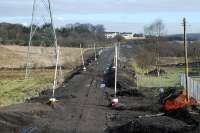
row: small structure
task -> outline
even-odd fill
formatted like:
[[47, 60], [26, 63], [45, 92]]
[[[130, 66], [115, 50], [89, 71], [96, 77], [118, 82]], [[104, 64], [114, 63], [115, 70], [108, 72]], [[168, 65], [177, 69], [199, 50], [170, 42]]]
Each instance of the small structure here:
[[119, 32], [107, 32], [106, 31], [105, 36], [107, 39], [111, 39], [117, 36], [118, 34], [119, 36]]
[[121, 35], [121, 36], [127, 40], [129, 40], [133, 39], [133, 33], [131, 32], [124, 32], [119, 34]]
[[120, 32], [122, 33], [118, 32], [107, 32], [106, 31], [105, 36], [107, 39], [112, 39], [116, 37], [118, 35], [122, 36], [124, 39], [129, 40], [143, 40], [147, 38], [142, 34], [134, 34], [131, 32]]

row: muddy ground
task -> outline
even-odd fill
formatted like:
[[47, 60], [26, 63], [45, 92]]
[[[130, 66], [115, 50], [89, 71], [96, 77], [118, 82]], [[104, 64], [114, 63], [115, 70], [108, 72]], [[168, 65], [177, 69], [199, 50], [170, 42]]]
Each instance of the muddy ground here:
[[[67, 79], [63, 87], [56, 89], [56, 96], [59, 101], [52, 105], [48, 105], [47, 102], [51, 95], [51, 91], [42, 92], [40, 97], [32, 98], [25, 103], [1, 108], [0, 111], [0, 133], [95, 133], [170, 133], [200, 133], [200, 127], [197, 122], [200, 122], [200, 118], [198, 113], [189, 114], [186, 112], [165, 114], [164, 116], [148, 117], [145, 115], [149, 115], [162, 113], [162, 106], [159, 102], [159, 88], [140, 88], [136, 89], [134, 81], [135, 80], [135, 76], [131, 66], [127, 63], [131, 55], [127, 53], [131, 50], [129, 47], [122, 47], [121, 49], [120, 58], [118, 88], [118, 94], [119, 101], [123, 104], [123, 108], [119, 109], [114, 109], [109, 107], [110, 101], [113, 97], [114, 92], [113, 85], [113, 74], [112, 65], [114, 49], [113, 48], [104, 50], [103, 54], [100, 55], [97, 62], [94, 61], [88, 65], [86, 72], [81, 71], [73, 74], [73, 76]], [[105, 82], [107, 86], [102, 86]], [[188, 122], [188, 120], [193, 120], [195, 121]], [[189, 118], [185, 120], [184, 118]]]

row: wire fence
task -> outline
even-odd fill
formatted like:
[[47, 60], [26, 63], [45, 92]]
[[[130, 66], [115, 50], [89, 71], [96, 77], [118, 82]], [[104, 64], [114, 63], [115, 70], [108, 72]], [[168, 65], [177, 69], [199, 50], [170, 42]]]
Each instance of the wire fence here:
[[[199, 104], [200, 102], [200, 80], [196, 80], [194, 77], [188, 77], [188, 91], [190, 96], [194, 98], [198, 101]], [[181, 87], [182, 85], [185, 89], [186, 88], [185, 75], [186, 74], [182, 74], [180, 75], [181, 83]]]

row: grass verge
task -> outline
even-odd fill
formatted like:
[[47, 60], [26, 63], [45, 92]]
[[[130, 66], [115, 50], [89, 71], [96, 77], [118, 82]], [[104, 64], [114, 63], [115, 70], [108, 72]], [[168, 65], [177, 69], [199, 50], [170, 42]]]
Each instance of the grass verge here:
[[[0, 83], [0, 106], [5, 106], [23, 102], [27, 99], [31, 98], [32, 97], [38, 96], [41, 91], [47, 89], [51, 87], [52, 85], [54, 70], [33, 70], [30, 78], [26, 80], [24, 78], [24, 71], [18, 70], [11, 71], [9, 70], [1, 70]], [[68, 73], [69, 72], [68, 70], [64, 70], [64, 74]]]
[[183, 68], [173, 68], [175, 67], [169, 68], [169, 67], [167, 68], [161, 68], [166, 71], [166, 74], [162, 75], [158, 77], [154, 76], [144, 75], [145, 74], [138, 75], [138, 85], [142, 87], [175, 87], [180, 86], [180, 73], [185, 71], [184, 70]]

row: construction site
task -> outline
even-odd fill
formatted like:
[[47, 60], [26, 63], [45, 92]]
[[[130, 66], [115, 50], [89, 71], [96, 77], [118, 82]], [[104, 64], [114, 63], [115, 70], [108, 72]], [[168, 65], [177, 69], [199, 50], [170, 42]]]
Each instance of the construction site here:
[[[29, 16], [31, 23], [29, 27], [5, 23], [0, 24], [0, 119], [0, 133], [200, 133], [200, 57], [200, 38], [199, 34], [189, 33], [192, 27], [188, 21], [187, 17], [182, 17], [178, 25], [182, 31], [178, 34], [172, 36], [164, 34], [165, 25], [161, 20], [157, 20], [151, 24], [144, 27], [144, 34], [134, 34], [130, 32], [105, 32], [103, 26], [99, 25], [81, 24], [77, 24], [59, 28], [55, 25], [56, 9], [52, 7], [58, 1], [48, 0], [33, 0], [32, 7], [32, 12]], [[4, 33], [4, 28], [8, 31]], [[16, 31], [12, 32], [16, 27]]]

